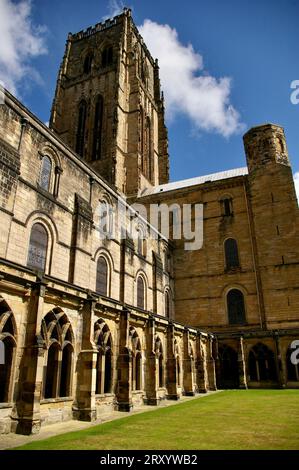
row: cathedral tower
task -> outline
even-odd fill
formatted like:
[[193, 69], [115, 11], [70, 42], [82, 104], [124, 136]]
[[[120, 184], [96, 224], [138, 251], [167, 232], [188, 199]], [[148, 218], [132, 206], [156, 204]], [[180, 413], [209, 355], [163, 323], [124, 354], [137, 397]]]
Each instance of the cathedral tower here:
[[167, 131], [164, 120], [164, 106], [160, 86], [158, 62], [154, 61], [146, 47], [131, 17], [131, 11], [125, 8], [122, 14], [81, 32], [68, 35], [65, 53], [59, 73], [51, 115], [50, 126], [81, 158], [90, 164], [99, 174], [129, 197], [133, 197], [149, 186], [168, 183], [168, 146]]

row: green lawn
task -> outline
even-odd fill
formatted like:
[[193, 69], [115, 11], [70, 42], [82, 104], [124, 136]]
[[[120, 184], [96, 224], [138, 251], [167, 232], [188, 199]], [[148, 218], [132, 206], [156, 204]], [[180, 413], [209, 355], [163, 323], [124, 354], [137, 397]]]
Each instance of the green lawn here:
[[18, 448], [23, 449], [55, 450], [80, 449], [88, 450], [137, 449], [173, 450], [204, 449], [288, 449], [299, 450], [299, 390], [238, 390], [221, 392], [174, 406], [163, 408], [137, 415], [128, 416], [124, 418], [92, 427], [81, 431], [64, 434], [41, 441], [36, 441]]

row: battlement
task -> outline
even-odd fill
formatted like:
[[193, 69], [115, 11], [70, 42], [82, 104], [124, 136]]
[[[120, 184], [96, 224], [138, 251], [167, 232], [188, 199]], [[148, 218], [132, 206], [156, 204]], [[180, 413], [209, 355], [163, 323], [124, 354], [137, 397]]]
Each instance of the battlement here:
[[130, 17], [131, 15], [131, 10], [127, 8], [123, 8], [123, 13], [112, 18], [110, 18], [93, 26], [91, 26], [85, 29], [73, 34], [74, 33], [69, 33], [68, 38], [69, 40], [74, 41], [75, 41], [87, 38], [93, 35], [108, 29], [114, 26], [115, 26], [121, 22], [124, 16]]

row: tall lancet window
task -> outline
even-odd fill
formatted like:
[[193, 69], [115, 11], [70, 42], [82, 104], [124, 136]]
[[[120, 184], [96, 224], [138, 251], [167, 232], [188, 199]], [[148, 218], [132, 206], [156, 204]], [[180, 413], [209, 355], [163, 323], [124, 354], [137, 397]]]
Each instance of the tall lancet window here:
[[76, 153], [82, 157], [84, 156], [85, 133], [86, 123], [87, 110], [87, 106], [86, 101], [82, 100], [80, 103], [79, 107], [78, 118], [78, 123], [76, 141]]
[[100, 94], [96, 100], [94, 118], [93, 141], [93, 149], [92, 158], [93, 160], [97, 160], [101, 158], [102, 136], [103, 113], [103, 98]]
[[144, 172], [146, 176], [149, 180], [151, 180], [152, 174], [152, 163], [151, 158], [152, 160], [151, 143], [151, 122], [149, 117], [147, 117], [146, 122], [145, 136], [146, 148], [145, 150], [146, 154], [145, 170]]
[[140, 107], [140, 145], [141, 163], [141, 169], [144, 174], [145, 172], [145, 164], [144, 145], [144, 111], [142, 107]]

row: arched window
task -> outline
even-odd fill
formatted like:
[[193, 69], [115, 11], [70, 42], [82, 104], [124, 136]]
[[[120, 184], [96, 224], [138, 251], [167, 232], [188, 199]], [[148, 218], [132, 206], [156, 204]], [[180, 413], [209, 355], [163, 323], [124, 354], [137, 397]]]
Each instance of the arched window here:
[[97, 160], [101, 158], [102, 137], [103, 115], [103, 98], [100, 94], [96, 99], [94, 117], [93, 141], [93, 149], [92, 156], [93, 160]]
[[83, 157], [84, 156], [85, 134], [86, 123], [87, 111], [87, 105], [85, 100], [82, 100], [79, 105], [78, 114], [78, 124], [77, 128], [76, 145], [76, 152], [79, 156]]
[[97, 291], [100, 295], [107, 296], [108, 294], [108, 278], [109, 274], [108, 265], [106, 258], [102, 256], [98, 257], [97, 266], [96, 287], [96, 293]]
[[245, 306], [243, 293], [237, 289], [233, 289], [228, 292], [227, 297], [227, 305], [229, 324], [234, 325], [240, 325], [246, 323], [245, 310]]
[[50, 158], [48, 156], [44, 156], [42, 159], [40, 177], [39, 182], [39, 186], [43, 189], [47, 191], [49, 191], [50, 187], [52, 168], [52, 162]]
[[294, 364], [291, 359], [292, 354], [294, 351], [295, 350], [290, 347], [289, 347], [286, 354], [287, 375], [287, 380], [290, 381], [299, 381], [299, 366], [298, 364]]
[[250, 350], [249, 355], [248, 363], [249, 375], [250, 381], [277, 381], [277, 375], [274, 354], [268, 347], [261, 343], [259, 343]]
[[143, 309], [145, 309], [145, 283], [142, 277], [143, 276], [138, 276], [137, 283], [137, 307]]
[[164, 367], [163, 352], [162, 343], [159, 337], [157, 337], [155, 343], [155, 350], [156, 358], [158, 362], [158, 388], [160, 388], [164, 387]]
[[112, 64], [113, 60], [113, 48], [114, 47], [110, 46], [104, 49], [102, 53], [102, 67], [106, 67]]
[[225, 198], [224, 198], [220, 201], [221, 205], [221, 211], [223, 216], [229, 216], [233, 215], [233, 207], [232, 198], [227, 198], [229, 197]]
[[7, 303], [0, 297], [0, 403], [6, 403], [10, 401], [12, 396], [12, 378], [14, 354], [16, 345], [16, 335], [15, 326], [13, 315]]
[[230, 238], [225, 241], [224, 246], [225, 255], [226, 267], [227, 270], [234, 268], [239, 267], [239, 259], [237, 241], [234, 239]]
[[112, 338], [111, 333], [107, 324], [101, 319], [95, 323], [94, 330], [94, 341], [97, 347], [98, 351], [96, 369], [96, 394], [102, 394], [111, 393], [112, 385], [112, 376], [113, 372], [112, 359]]
[[141, 390], [142, 386], [142, 362], [141, 345], [139, 337], [135, 329], [131, 327], [129, 332], [130, 338], [130, 343], [132, 354], [132, 358], [131, 381], [131, 386], [132, 390]]
[[70, 397], [72, 394], [72, 375], [74, 343], [72, 329], [71, 325], [67, 317], [60, 308], [55, 308], [47, 314], [42, 321], [42, 335], [47, 348], [46, 361], [44, 369], [44, 387], [43, 394], [45, 398]]
[[91, 71], [92, 64], [93, 58], [93, 56], [90, 52], [85, 58], [84, 62], [84, 66], [83, 68], [84, 74], [89, 74]]
[[48, 244], [48, 234], [44, 226], [40, 223], [36, 223], [32, 226], [29, 244], [28, 256], [27, 261], [27, 267], [38, 270], [44, 272], [46, 268], [46, 263]]

